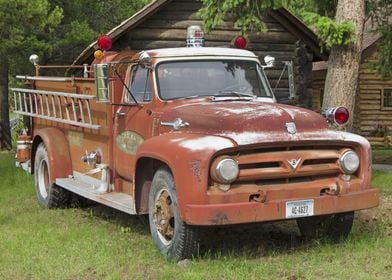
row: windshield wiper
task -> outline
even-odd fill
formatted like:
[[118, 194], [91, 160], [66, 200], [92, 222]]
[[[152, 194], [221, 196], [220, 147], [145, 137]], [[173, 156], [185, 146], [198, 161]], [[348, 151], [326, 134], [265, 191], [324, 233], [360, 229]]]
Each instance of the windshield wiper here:
[[242, 97], [248, 97], [255, 98], [255, 95], [248, 93], [244, 93], [236, 91], [223, 91], [225, 92], [220, 92], [219, 96], [229, 95], [233, 96]]

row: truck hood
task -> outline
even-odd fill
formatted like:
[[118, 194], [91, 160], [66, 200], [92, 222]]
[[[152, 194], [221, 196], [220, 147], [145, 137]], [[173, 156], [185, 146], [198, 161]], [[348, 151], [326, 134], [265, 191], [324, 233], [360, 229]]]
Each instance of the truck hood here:
[[[240, 145], [273, 141], [302, 140], [301, 138], [318, 138], [328, 133], [328, 128], [326, 120], [320, 115], [312, 111], [297, 107], [274, 103], [254, 101], [232, 101], [216, 102], [201, 102], [176, 106], [168, 106], [162, 113], [160, 118], [162, 122], [171, 122], [178, 118], [190, 125], [180, 129], [181, 132], [196, 133], [201, 134], [222, 136], [231, 139]], [[173, 127], [165, 127], [161, 126], [161, 133], [173, 131]], [[295, 124], [296, 132], [290, 131], [289, 126], [294, 126], [291, 124]]]

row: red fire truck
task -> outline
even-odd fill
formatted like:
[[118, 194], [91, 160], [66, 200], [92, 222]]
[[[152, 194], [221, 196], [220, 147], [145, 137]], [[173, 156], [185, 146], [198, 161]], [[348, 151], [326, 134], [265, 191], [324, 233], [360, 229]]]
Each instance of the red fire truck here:
[[[353, 211], [378, 206], [378, 189], [370, 189], [371, 171], [371, 148], [367, 140], [357, 135], [331, 130], [328, 123], [344, 124], [349, 117], [346, 108], [330, 108], [323, 116], [306, 109], [277, 103], [263, 69], [274, 61], [270, 58], [263, 65], [251, 51], [229, 48], [206, 48], [199, 46], [199, 39], [188, 42], [195, 47], [149, 50], [136, 53], [129, 51], [120, 52], [98, 51], [91, 65], [75, 66], [40, 66], [35, 55], [30, 58], [36, 67], [36, 76], [18, 76], [30, 84], [31, 88], [13, 88], [15, 113], [31, 117], [31, 129], [19, 138], [17, 164], [34, 174], [36, 194], [40, 205], [47, 208], [67, 206], [72, 193], [133, 215], [148, 214], [152, 238], [159, 251], [169, 259], [184, 259], [196, 254], [200, 241], [199, 230], [201, 226], [218, 226], [295, 219], [302, 235], [315, 236], [321, 233], [331, 239], [348, 236], [353, 222]], [[53, 69], [64, 69], [67, 75], [53, 77]], [[102, 37], [101, 44], [105, 49], [110, 43], [107, 37]]]

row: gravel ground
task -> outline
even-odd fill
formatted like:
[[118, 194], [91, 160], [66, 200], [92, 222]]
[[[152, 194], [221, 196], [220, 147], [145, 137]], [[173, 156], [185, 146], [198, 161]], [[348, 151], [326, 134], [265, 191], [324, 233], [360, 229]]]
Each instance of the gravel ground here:
[[387, 172], [391, 172], [392, 174], [392, 165], [384, 164], [373, 164], [373, 170], [383, 171]]

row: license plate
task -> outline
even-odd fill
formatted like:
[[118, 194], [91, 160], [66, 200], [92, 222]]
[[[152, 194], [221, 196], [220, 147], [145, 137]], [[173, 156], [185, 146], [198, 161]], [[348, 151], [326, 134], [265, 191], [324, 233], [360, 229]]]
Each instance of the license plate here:
[[286, 218], [296, 218], [300, 217], [313, 216], [314, 214], [314, 200], [312, 199], [310, 200], [306, 200], [292, 201], [286, 202]]

